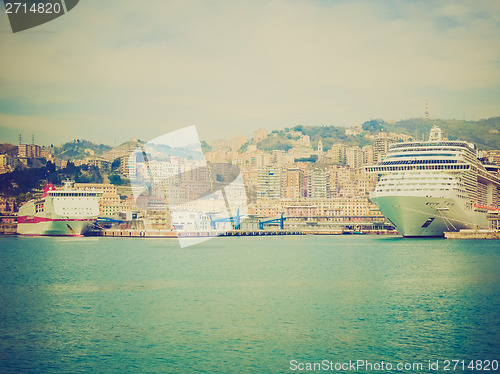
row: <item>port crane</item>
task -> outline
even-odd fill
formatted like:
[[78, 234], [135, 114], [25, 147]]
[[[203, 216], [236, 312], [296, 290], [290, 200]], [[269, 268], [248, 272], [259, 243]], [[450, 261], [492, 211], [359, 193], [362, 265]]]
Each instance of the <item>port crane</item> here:
[[238, 208], [236, 215], [232, 217], [228, 217], [219, 219], [211, 219], [211, 225], [214, 230], [216, 229], [216, 223], [227, 222], [232, 222], [235, 230], [239, 230], [241, 225], [241, 220], [240, 211]]

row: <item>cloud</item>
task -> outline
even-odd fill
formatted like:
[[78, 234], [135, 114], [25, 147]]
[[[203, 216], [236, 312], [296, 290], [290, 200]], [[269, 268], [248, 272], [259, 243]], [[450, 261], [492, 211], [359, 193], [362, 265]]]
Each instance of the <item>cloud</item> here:
[[[130, 137], [151, 138], [186, 125], [197, 124], [201, 138], [242, 133], [249, 136], [256, 127], [276, 128], [299, 123], [350, 125], [376, 116], [390, 119], [422, 115], [425, 97], [430, 96], [431, 106], [443, 109], [435, 115], [466, 111], [484, 117], [498, 115], [496, 104], [486, 106], [478, 102], [498, 102], [500, 82], [500, 7], [497, 2], [433, 1], [330, 2], [320, 1], [162, 1], [136, 2], [86, 0], [67, 15], [28, 33], [0, 33], [0, 112], [11, 113], [2, 103], [16, 103], [16, 108], [25, 106], [34, 119], [37, 115], [47, 119], [48, 130], [64, 117], [72, 124], [56, 136], [61, 140], [83, 136], [74, 132], [82, 127], [93, 138], [100, 137], [109, 143], [117, 135], [121, 141]], [[6, 126], [5, 117], [0, 117], [0, 126]], [[468, 96], [470, 108], [462, 107]], [[5, 29], [3, 18], [0, 29]]]

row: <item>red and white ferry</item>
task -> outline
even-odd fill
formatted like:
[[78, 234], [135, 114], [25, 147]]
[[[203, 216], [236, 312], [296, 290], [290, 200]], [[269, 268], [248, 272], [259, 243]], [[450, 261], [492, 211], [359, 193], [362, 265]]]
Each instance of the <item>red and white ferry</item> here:
[[96, 221], [99, 214], [99, 200], [102, 194], [102, 191], [81, 191], [73, 188], [74, 181], [66, 180], [61, 190], [58, 190], [50, 183], [45, 186], [43, 196], [37, 199], [31, 200], [20, 207], [18, 215], [18, 234], [25, 235], [66, 236], [83, 236]]

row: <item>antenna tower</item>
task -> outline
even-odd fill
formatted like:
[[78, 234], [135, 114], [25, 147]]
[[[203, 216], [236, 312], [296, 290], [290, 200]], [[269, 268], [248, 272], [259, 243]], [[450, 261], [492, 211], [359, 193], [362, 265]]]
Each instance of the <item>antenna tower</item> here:
[[20, 132], [19, 137], [19, 145], [23, 144], [22, 143], [22, 135]]
[[426, 121], [427, 120], [429, 120], [429, 113], [428, 102], [428, 98], [426, 97], [425, 105], [425, 109], [424, 113]]

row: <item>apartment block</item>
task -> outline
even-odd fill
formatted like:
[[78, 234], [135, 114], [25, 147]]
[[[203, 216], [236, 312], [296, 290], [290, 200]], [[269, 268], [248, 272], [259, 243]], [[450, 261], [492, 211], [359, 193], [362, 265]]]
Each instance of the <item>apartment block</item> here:
[[109, 216], [107, 217], [117, 216], [120, 210], [120, 197], [115, 186], [111, 184], [87, 183], [75, 183], [74, 187], [78, 190], [87, 191], [101, 191], [102, 195], [99, 201], [100, 216]]
[[310, 199], [325, 198], [330, 197], [330, 177], [328, 169], [318, 168], [314, 168], [308, 173], [307, 186], [307, 197]]
[[0, 174], [5, 174], [3, 173], [11, 172], [14, 168], [14, 159], [8, 155], [4, 154], [0, 155]]
[[282, 175], [282, 171], [281, 167], [272, 166], [264, 167], [258, 169], [257, 182], [257, 198], [274, 199], [278, 199], [281, 197]]
[[[374, 139], [374, 163], [377, 163], [382, 161], [385, 157], [388, 152], [390, 145], [395, 141], [392, 139], [390, 139], [386, 137], [380, 135]], [[386, 133], [382, 133], [380, 134], [384, 134]]]
[[355, 147], [350, 147], [347, 149], [346, 156], [346, 162], [349, 167], [354, 168], [358, 168], [362, 166], [363, 162], [363, 154], [361, 148], [357, 146], [353, 146]]
[[337, 218], [350, 217], [361, 219], [368, 216], [379, 216], [383, 218], [379, 211], [376, 210], [371, 202], [365, 197], [355, 197], [351, 198], [339, 197], [334, 198], [324, 199], [287, 200], [281, 199], [277, 200], [259, 199], [251, 208], [251, 213], [261, 217], [270, 217], [277, 216], [282, 213], [286, 216], [299, 217], [314, 217], [316, 216]]
[[299, 168], [288, 168], [284, 173], [283, 183], [282, 190], [282, 194], [284, 199], [299, 199], [304, 198], [305, 194], [305, 184], [304, 171]]
[[21, 144], [19, 145], [18, 146], [18, 157], [21, 158], [41, 158], [42, 149], [41, 146], [36, 145], [32, 144]]
[[327, 152], [327, 156], [332, 160], [330, 161], [335, 164], [339, 164], [343, 165], [346, 164], [346, 155], [348, 147], [347, 145], [340, 143], [335, 143], [337, 144], [333, 144], [332, 148], [328, 151]]

